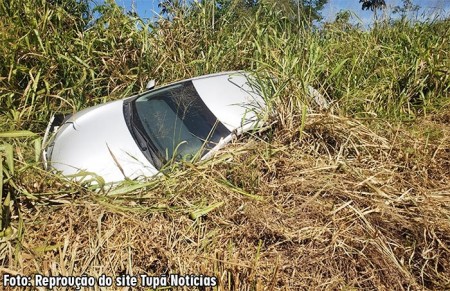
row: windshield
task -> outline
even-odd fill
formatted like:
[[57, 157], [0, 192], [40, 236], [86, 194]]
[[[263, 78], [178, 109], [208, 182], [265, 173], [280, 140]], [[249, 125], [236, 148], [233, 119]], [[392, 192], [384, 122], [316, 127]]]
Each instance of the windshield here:
[[166, 162], [173, 159], [178, 160], [191, 160], [198, 152], [202, 156], [219, 142], [221, 138], [230, 134], [230, 131], [221, 123], [217, 119], [204, 103], [200, 97], [191, 81], [182, 83], [150, 92], [135, 99], [133, 109], [133, 120], [133, 125], [138, 127], [139, 132], [146, 135], [145, 139], [151, 142], [151, 147], [162, 162]]

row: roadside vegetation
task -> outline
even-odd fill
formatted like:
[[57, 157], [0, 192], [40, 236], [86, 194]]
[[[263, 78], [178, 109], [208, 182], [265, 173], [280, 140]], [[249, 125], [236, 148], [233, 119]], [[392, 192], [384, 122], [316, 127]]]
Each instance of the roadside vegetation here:
[[[371, 30], [352, 24], [343, 12], [331, 23], [317, 22], [321, 6], [304, 10], [270, 1], [247, 7], [238, 1], [200, 2], [187, 7], [167, 0], [164, 16], [154, 23], [124, 11], [111, 0], [96, 8], [96, 19], [84, 1], [9, 0], [0, 2], [0, 271], [15, 274], [118, 276], [122, 274], [202, 274], [216, 276], [219, 282], [217, 290], [330, 289], [450, 289], [450, 21], [448, 17], [416, 23], [407, 19], [379, 21]], [[113, 189], [69, 182], [54, 173], [43, 171], [39, 156], [43, 133], [52, 112], [74, 112], [89, 106], [125, 97], [143, 90], [150, 79], [156, 79], [158, 85], [198, 75], [229, 70], [253, 70], [264, 82], [265, 97], [274, 112], [260, 131], [246, 135], [206, 162], [169, 165], [171, 171], [157, 179], [142, 181], [127, 181]], [[332, 105], [326, 110], [315, 109], [308, 95], [308, 85], [317, 88]]]

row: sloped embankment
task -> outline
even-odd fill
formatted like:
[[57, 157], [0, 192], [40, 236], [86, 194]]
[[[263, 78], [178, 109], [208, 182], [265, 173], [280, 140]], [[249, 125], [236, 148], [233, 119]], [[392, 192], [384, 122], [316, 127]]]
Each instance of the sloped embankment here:
[[[277, 289], [318, 288], [332, 289], [352, 287], [374, 289], [444, 289], [450, 287], [450, 132], [448, 126], [448, 115], [442, 114], [407, 125], [397, 126], [377, 121], [362, 123], [358, 121], [329, 115], [316, 114], [309, 116], [302, 131], [283, 130], [284, 126], [274, 125], [274, 130], [232, 145], [212, 160], [199, 165], [185, 165], [170, 176], [132, 193], [111, 197], [104, 194], [86, 193], [59, 199], [59, 205], [41, 207], [36, 205], [23, 213], [26, 217], [23, 248], [16, 256], [20, 260], [10, 261], [5, 257], [9, 269], [25, 274], [36, 273], [70, 275], [87, 273], [92, 276], [130, 274], [159, 275], [163, 273], [198, 274], [214, 275], [219, 278], [219, 290]], [[189, 215], [210, 205], [219, 206], [194, 221]]]

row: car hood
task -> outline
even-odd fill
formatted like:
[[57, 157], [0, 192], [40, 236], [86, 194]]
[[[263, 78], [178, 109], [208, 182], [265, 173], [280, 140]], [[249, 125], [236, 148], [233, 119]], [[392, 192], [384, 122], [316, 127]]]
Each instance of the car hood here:
[[102, 177], [107, 182], [114, 182], [121, 181], [127, 178], [134, 179], [143, 176], [153, 176], [158, 172], [152, 164], [146, 159], [133, 138], [125, 122], [123, 111], [123, 100], [119, 100], [86, 109], [75, 114], [62, 125], [47, 149], [48, 160], [51, 161], [51, 167], [62, 172], [66, 176], [85, 172], [92, 173]]

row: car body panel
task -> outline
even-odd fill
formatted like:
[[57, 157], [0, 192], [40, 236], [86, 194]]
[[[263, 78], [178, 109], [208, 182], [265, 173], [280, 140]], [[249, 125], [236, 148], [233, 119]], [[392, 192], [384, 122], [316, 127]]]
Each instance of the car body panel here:
[[107, 182], [124, 180], [126, 178], [134, 179], [140, 176], [152, 176], [158, 172], [144, 156], [131, 135], [126, 125], [122, 112], [123, 100], [119, 100], [86, 109], [72, 116], [58, 131], [53, 143], [51, 151], [51, 166], [66, 175], [72, 175], [84, 171], [91, 172], [103, 177]]

